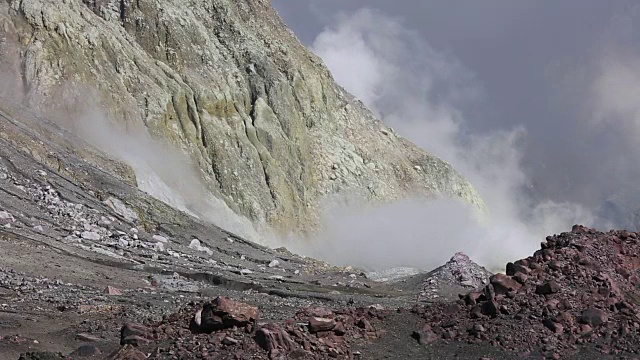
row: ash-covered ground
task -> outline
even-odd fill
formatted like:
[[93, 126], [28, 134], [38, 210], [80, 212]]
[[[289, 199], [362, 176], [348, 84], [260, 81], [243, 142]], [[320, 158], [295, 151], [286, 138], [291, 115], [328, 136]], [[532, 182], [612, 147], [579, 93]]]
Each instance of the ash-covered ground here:
[[136, 189], [135, 178], [125, 165], [110, 159], [71, 134], [19, 108], [2, 108], [0, 112], [0, 354], [2, 359], [325, 359], [393, 359], [414, 358], [431, 359], [594, 358], [633, 358], [640, 349], [639, 274], [638, 234], [622, 231], [603, 233], [577, 226], [570, 232], [548, 238], [540, 250], [530, 257], [506, 265], [506, 274], [491, 274], [462, 254], [455, 254], [447, 264], [426, 274], [405, 269], [369, 274], [350, 267], [337, 267], [277, 249], [262, 247], [174, 209]]

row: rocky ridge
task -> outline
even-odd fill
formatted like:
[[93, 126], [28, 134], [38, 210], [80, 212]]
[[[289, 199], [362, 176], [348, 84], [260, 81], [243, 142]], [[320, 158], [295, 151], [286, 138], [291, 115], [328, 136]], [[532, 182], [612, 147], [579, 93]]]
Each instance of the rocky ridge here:
[[472, 342], [489, 342], [493, 345], [525, 355], [540, 351], [549, 358], [561, 358], [575, 353], [581, 344], [592, 344], [603, 354], [630, 355], [640, 352], [638, 335], [640, 331], [639, 262], [638, 234], [626, 231], [612, 231], [605, 233], [575, 225], [573, 231], [550, 237], [533, 256], [506, 264], [506, 274], [494, 274], [487, 285], [480, 290], [463, 295], [457, 303], [442, 304], [433, 307], [415, 306], [412, 311], [425, 318], [425, 326], [414, 334], [421, 342], [430, 343], [442, 338], [450, 340]]

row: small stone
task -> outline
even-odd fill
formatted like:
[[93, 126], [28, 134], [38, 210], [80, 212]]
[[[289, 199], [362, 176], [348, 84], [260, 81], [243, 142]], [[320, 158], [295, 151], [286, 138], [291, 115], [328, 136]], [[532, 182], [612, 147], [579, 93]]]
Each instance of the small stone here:
[[223, 344], [229, 346], [235, 345], [239, 343], [239, 341], [231, 337], [226, 336], [222, 341]]
[[129, 246], [129, 242], [126, 240], [121, 238], [118, 242], [121, 247], [127, 247]]
[[150, 340], [146, 338], [136, 335], [131, 335], [121, 340], [121, 345], [130, 345], [138, 347], [141, 346], [145, 346], [150, 344]]
[[[153, 235], [152, 238], [154, 241], [162, 243], [167, 243], [168, 241], [168, 239], [162, 236], [158, 235]], [[199, 242], [198, 243], [199, 245]]]
[[543, 295], [553, 294], [559, 292], [560, 288], [560, 286], [557, 282], [553, 281], [549, 281], [541, 285], [537, 285], [536, 288], [536, 294]]
[[91, 231], [85, 231], [81, 233], [81, 237], [86, 240], [94, 241], [98, 241], [102, 238], [101, 237], [98, 233]]
[[602, 310], [595, 308], [591, 307], [584, 311], [581, 316], [580, 321], [584, 324], [589, 325], [593, 327], [596, 327], [607, 322], [608, 318], [606, 314]]
[[243, 275], [249, 275], [253, 273], [254, 272], [249, 269], [242, 269], [241, 271], [240, 269], [240, 274]]
[[102, 340], [101, 338], [89, 334], [83, 333], [79, 333], [81, 334], [77, 334], [75, 338], [80, 341], [87, 342], [98, 342]]
[[498, 313], [498, 308], [499, 310], [498, 304], [494, 301], [488, 301], [482, 304], [482, 306], [481, 311], [483, 315], [490, 316], [496, 316]]
[[268, 266], [269, 267], [271, 268], [276, 267], [280, 265], [280, 262], [278, 260], [274, 260], [270, 262]]
[[412, 337], [417, 340], [420, 344], [425, 345], [431, 344], [432, 343], [438, 340], [438, 336], [434, 333], [429, 325], [425, 325], [421, 330], [413, 332]]
[[0, 220], [7, 222], [15, 222], [15, 217], [14, 219], [13, 215], [6, 211], [0, 211]]
[[119, 296], [123, 295], [123, 291], [122, 290], [111, 286], [107, 286], [104, 290], [104, 293], [111, 296]]
[[74, 358], [90, 357], [94, 357], [102, 354], [101, 350], [95, 346], [91, 345], [82, 345], [77, 349], [69, 355], [69, 358], [76, 359]]
[[560, 324], [550, 319], [546, 319], [543, 321], [543, 325], [550, 330], [555, 333], [558, 334], [563, 332], [563, 326]]

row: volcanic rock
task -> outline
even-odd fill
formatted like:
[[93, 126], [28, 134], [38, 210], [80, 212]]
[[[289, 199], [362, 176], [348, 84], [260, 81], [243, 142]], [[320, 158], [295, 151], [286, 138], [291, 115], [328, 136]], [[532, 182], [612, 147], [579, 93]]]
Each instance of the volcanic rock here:
[[434, 333], [429, 325], [425, 325], [422, 329], [418, 331], [414, 331], [412, 335], [412, 337], [416, 339], [420, 344], [427, 345], [432, 343], [438, 340], [439, 336]]
[[536, 294], [545, 295], [557, 293], [560, 289], [560, 285], [555, 281], [551, 281], [545, 282], [545, 283], [536, 287]]
[[191, 323], [191, 330], [200, 333], [209, 333], [220, 330], [233, 327], [244, 327], [255, 322], [258, 318], [259, 313], [257, 308], [225, 297], [218, 297], [212, 301], [204, 304], [201, 310], [196, 313]]
[[311, 333], [315, 333], [323, 331], [328, 331], [332, 330], [336, 326], [336, 322], [332, 319], [313, 317], [309, 318], [309, 330]]
[[599, 326], [607, 322], [608, 318], [605, 312], [599, 309], [591, 307], [582, 312], [580, 319], [582, 323], [595, 327]]
[[146, 354], [142, 352], [134, 347], [130, 345], [126, 345], [121, 348], [115, 351], [108, 356], [107, 360], [146, 360], [147, 358]]
[[464, 253], [458, 252], [444, 265], [426, 274], [421, 286], [419, 296], [419, 300], [431, 300], [438, 297], [438, 290], [444, 287], [453, 286], [463, 288], [476, 289], [485, 285], [489, 282], [489, 278], [492, 274], [487, 270], [474, 262]]
[[288, 333], [275, 324], [267, 324], [257, 329], [255, 337], [257, 342], [261, 347], [267, 351], [280, 350], [288, 351], [294, 349], [295, 344]]
[[511, 277], [507, 275], [501, 274], [496, 274], [491, 276], [489, 280], [495, 291], [495, 295], [503, 295], [512, 290], [517, 291], [522, 285]]

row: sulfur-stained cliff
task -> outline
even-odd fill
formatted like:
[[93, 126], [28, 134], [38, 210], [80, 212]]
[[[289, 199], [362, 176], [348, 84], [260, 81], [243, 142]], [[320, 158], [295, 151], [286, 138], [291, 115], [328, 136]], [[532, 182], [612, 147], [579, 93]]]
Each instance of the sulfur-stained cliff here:
[[0, 5], [0, 65], [5, 83], [23, 95], [26, 104], [36, 109], [50, 111], [67, 107], [94, 107], [123, 122], [144, 124], [153, 136], [165, 138], [180, 147], [196, 161], [212, 191], [225, 200], [230, 207], [258, 222], [265, 222], [284, 232], [310, 229], [315, 222], [320, 200], [326, 195], [355, 193], [372, 201], [386, 201], [415, 195], [459, 197], [479, 207], [483, 205], [474, 188], [447, 163], [426, 153], [388, 128], [359, 102], [336, 84], [321, 60], [304, 47], [280, 19], [267, 0], [1, 0]]

